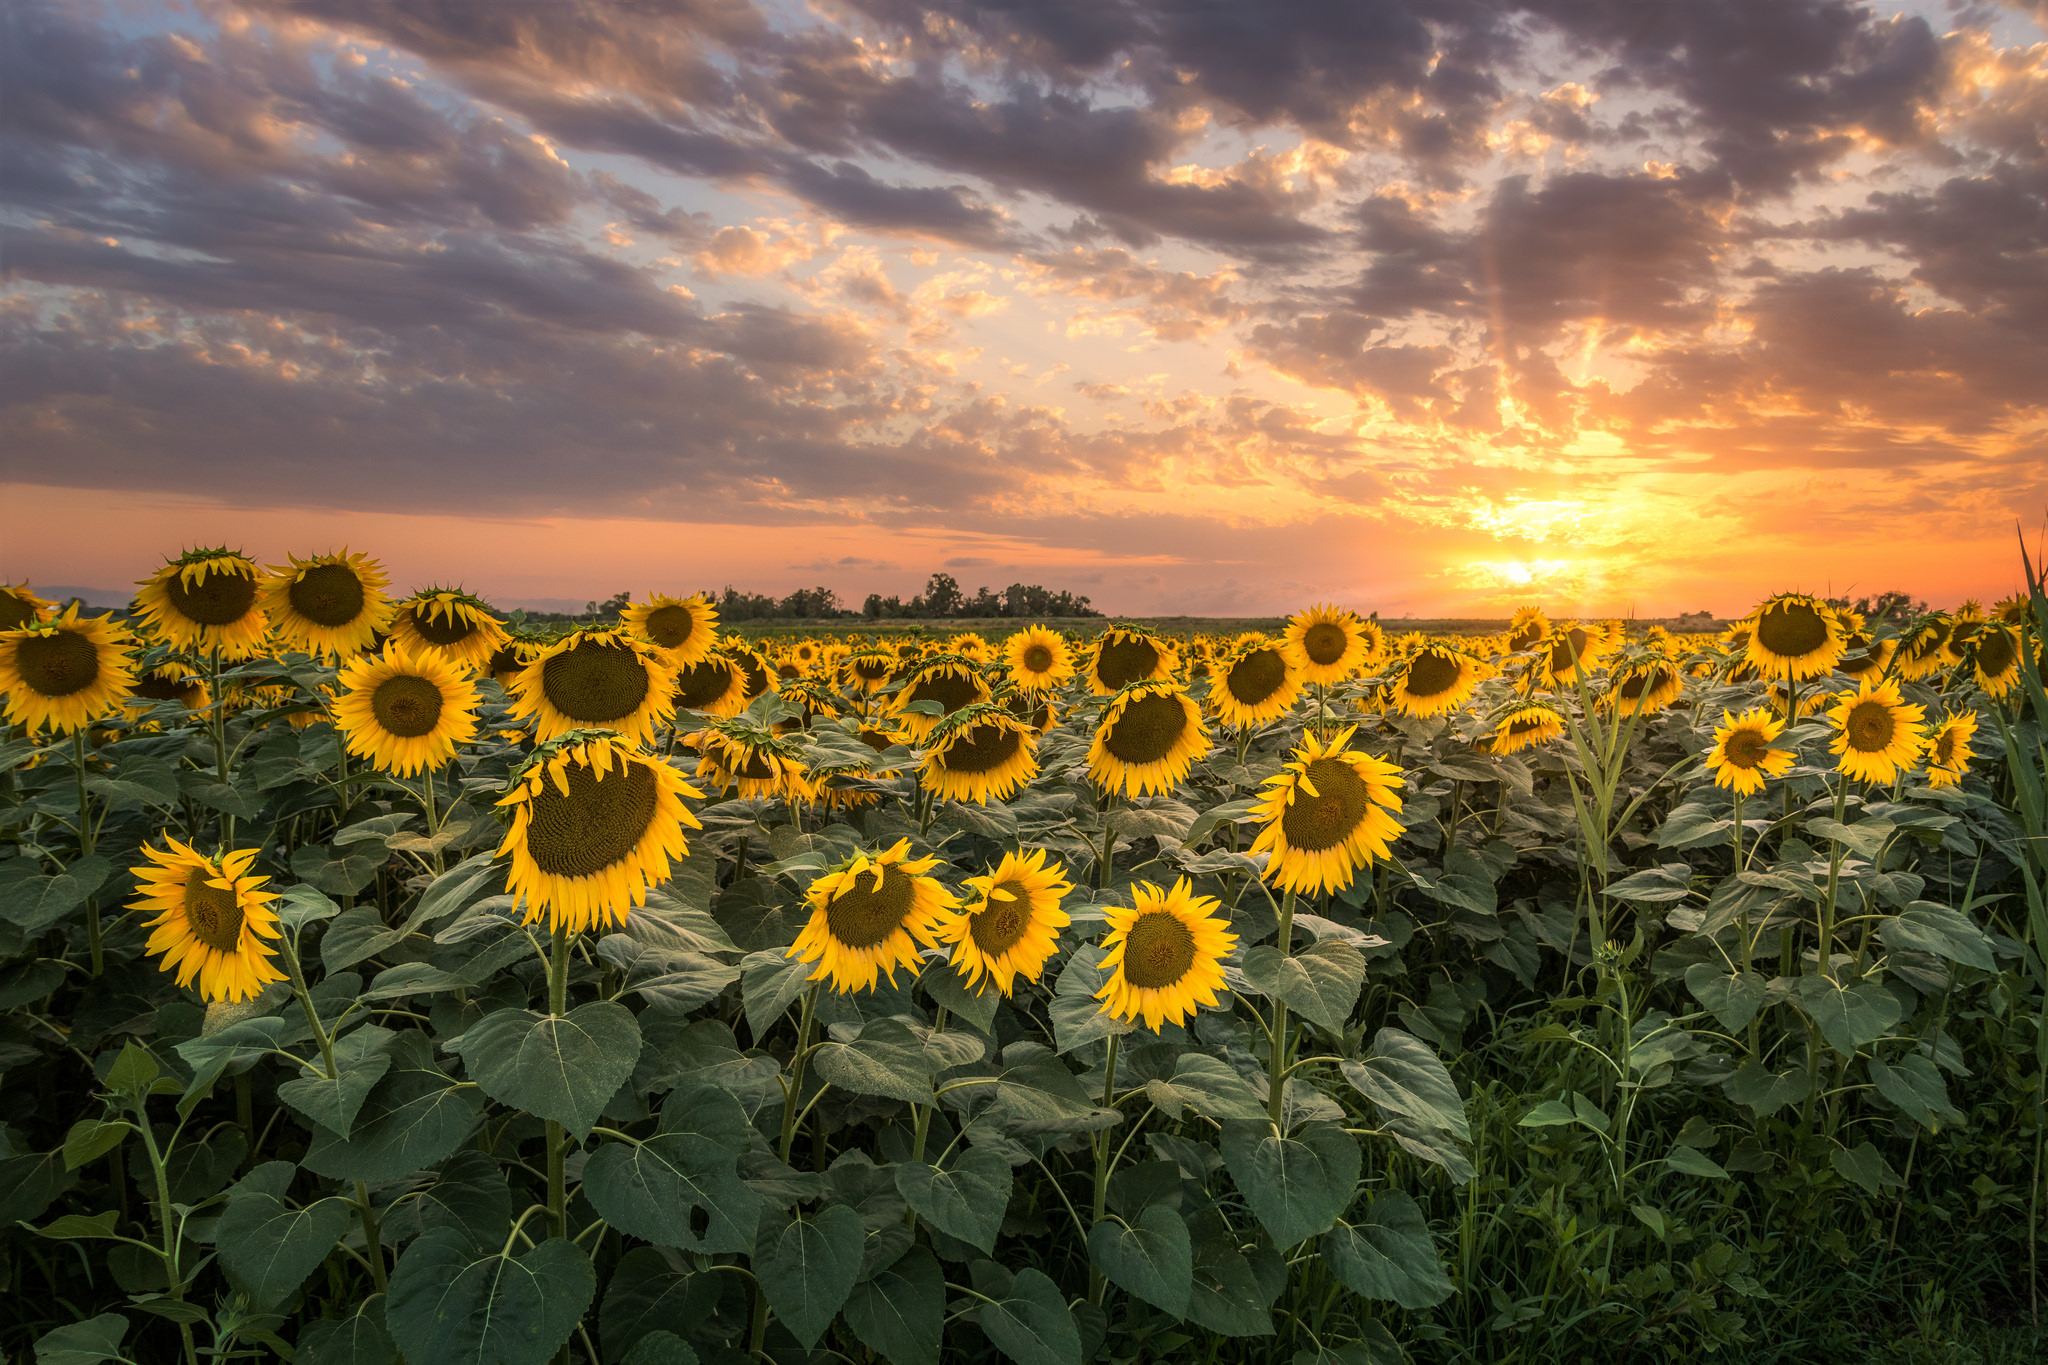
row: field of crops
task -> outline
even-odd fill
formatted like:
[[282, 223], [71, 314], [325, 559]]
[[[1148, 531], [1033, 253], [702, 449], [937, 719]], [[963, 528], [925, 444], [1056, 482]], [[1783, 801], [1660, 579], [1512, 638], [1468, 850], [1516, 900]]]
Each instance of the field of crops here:
[[461, 1362], [957, 1362], [1972, 1361], [2036, 1359], [2048, 1002], [2042, 585], [1993, 605], [1870, 622], [1838, 603], [1785, 593], [1714, 635], [1520, 614], [1498, 635], [1404, 633], [1338, 607], [1308, 607], [1272, 633], [1165, 632], [1129, 624], [739, 638], [700, 600], [651, 596], [614, 625], [528, 638], [474, 596], [431, 588], [401, 598], [363, 555], [322, 554], [271, 568], [221, 549], [182, 555], [141, 586], [133, 612], [94, 617], [0, 586], [0, 1256], [0, 1351], [47, 1365], [286, 1358], [312, 1365]]

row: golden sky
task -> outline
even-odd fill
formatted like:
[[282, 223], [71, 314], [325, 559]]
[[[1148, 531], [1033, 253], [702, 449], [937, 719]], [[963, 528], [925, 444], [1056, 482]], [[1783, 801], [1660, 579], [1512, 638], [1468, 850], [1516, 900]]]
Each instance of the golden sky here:
[[267, 560], [345, 545], [383, 557], [399, 586], [460, 582], [506, 606], [723, 586], [912, 594], [936, 570], [970, 587], [1041, 581], [1120, 613], [1265, 614], [1330, 599], [1395, 617], [1498, 613], [1522, 601], [1593, 614], [1737, 613], [1774, 589], [1995, 598], [2017, 580], [2016, 524], [2038, 535], [2048, 504], [2048, 42], [2039, 5], [1712, 0], [1672, 6], [1412, 0], [1195, 6], [1176, 0], [870, 0], [802, 5], [731, 0], [229, 0], [143, 5], [28, 2], [6, 59], [13, 124], [0, 164], [5, 290], [0, 295], [0, 576], [118, 590], [188, 544], [231, 543]]

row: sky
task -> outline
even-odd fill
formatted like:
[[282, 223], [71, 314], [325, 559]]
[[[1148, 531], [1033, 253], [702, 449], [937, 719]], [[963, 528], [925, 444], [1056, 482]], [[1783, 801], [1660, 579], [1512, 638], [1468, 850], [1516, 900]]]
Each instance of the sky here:
[[0, 577], [119, 590], [188, 546], [231, 544], [267, 562], [346, 546], [381, 558], [398, 588], [460, 584], [506, 607], [720, 587], [912, 595], [934, 571], [974, 587], [1041, 582], [1119, 614], [1268, 615], [1327, 600], [1392, 617], [1494, 615], [1525, 602], [1591, 615], [1738, 614], [1773, 590], [1995, 599], [2019, 580], [2016, 527], [2037, 536], [2048, 513], [2048, 2], [1825, 0], [846, 0], [14, 0], [0, 15]]

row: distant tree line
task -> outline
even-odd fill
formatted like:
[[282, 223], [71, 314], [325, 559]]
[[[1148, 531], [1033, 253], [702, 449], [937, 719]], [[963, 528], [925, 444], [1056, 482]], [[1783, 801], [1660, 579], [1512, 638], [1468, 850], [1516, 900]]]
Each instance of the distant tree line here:
[[[842, 604], [835, 590], [822, 586], [798, 589], [782, 597], [741, 591], [728, 584], [721, 592], [706, 590], [703, 595], [717, 606], [722, 622], [804, 619], [921, 619], [1012, 617], [1089, 617], [1102, 615], [1090, 608], [1090, 598], [1035, 585], [1013, 584], [998, 593], [983, 585], [970, 597], [951, 575], [937, 572], [929, 577], [925, 591], [905, 601], [898, 596], [869, 593], [858, 612]], [[619, 592], [605, 602], [589, 601], [582, 613], [525, 612], [521, 621], [530, 626], [557, 628], [617, 621], [632, 601], [630, 592]]]

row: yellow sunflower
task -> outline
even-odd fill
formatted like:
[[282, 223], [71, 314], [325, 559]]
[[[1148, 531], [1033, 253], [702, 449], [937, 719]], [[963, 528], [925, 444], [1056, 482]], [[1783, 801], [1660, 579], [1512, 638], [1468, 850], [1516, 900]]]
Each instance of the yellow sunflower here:
[[1486, 752], [1507, 755], [1561, 738], [1566, 732], [1564, 718], [1552, 707], [1538, 703], [1517, 706], [1501, 718], [1493, 732], [1482, 744]]
[[836, 718], [843, 713], [843, 700], [826, 678], [807, 676], [787, 681], [779, 693], [781, 701], [801, 713], [800, 719], [778, 723], [777, 730], [793, 728], [811, 729], [819, 718]]
[[145, 951], [161, 957], [161, 970], [175, 972], [177, 985], [184, 988], [197, 977], [202, 996], [209, 1001], [243, 1002], [259, 995], [268, 984], [285, 980], [264, 940], [278, 938], [282, 928], [268, 905], [277, 895], [261, 889], [269, 877], [247, 875], [259, 851], [250, 848], [227, 853], [216, 861], [167, 836], [168, 852], [146, 847], [141, 850], [148, 863], [132, 870], [140, 895], [128, 908], [157, 915], [142, 926], [152, 930]]
[[1553, 630], [1541, 647], [1537, 657], [1536, 676], [1546, 686], [1552, 688], [1571, 688], [1578, 678], [1589, 677], [1605, 657], [1605, 637], [1599, 630], [1590, 630], [1573, 621]]
[[1954, 787], [1969, 773], [1972, 754], [1970, 745], [1979, 724], [1979, 717], [1973, 712], [1949, 712], [1931, 731], [1925, 752], [1928, 786], [1938, 789]]
[[1089, 651], [1083, 673], [1094, 695], [1108, 695], [1133, 682], [1168, 679], [1180, 668], [1180, 660], [1173, 644], [1141, 626], [1120, 624], [1107, 627], [1095, 640]]
[[1925, 678], [1960, 660], [1952, 648], [1954, 625], [1944, 613], [1934, 613], [1925, 618], [1902, 640], [1894, 659], [1894, 667], [1900, 676], [1915, 681]]
[[1042, 735], [1058, 723], [1060, 712], [1049, 696], [1016, 690], [1006, 690], [998, 699], [1012, 714], [1025, 723], [1035, 732]]
[[988, 664], [994, 657], [993, 651], [987, 641], [976, 632], [964, 632], [950, 637], [946, 644], [946, 652], [957, 654], [978, 664]]
[[[922, 740], [948, 716], [967, 706], [988, 702], [992, 692], [971, 662], [956, 656], [941, 655], [920, 665], [895, 694], [892, 718], [915, 740]], [[945, 711], [938, 717], [908, 708], [917, 702], [937, 702]]]
[[927, 735], [918, 774], [921, 784], [940, 797], [986, 805], [990, 799], [1008, 800], [1037, 774], [1036, 735], [1032, 727], [999, 704], [981, 703], [960, 709]]
[[669, 880], [673, 861], [689, 854], [684, 828], [702, 828], [682, 800], [702, 796], [671, 767], [658, 759], [636, 755], [614, 735], [584, 730], [541, 745], [515, 773], [507, 794], [497, 804], [511, 809], [512, 827], [496, 853], [512, 856], [506, 889], [524, 906], [524, 923], [546, 917], [550, 930], [577, 932], [622, 924], [632, 909], [644, 906], [648, 889]]
[[1195, 761], [1210, 750], [1210, 737], [1195, 704], [1178, 684], [1162, 680], [1129, 684], [1107, 703], [1095, 731], [1088, 756], [1089, 777], [1098, 787], [1130, 796], [1152, 792], [1167, 794], [1185, 780]]
[[1070, 680], [1075, 674], [1073, 659], [1066, 642], [1058, 633], [1043, 627], [1031, 627], [1010, 636], [1004, 643], [1004, 658], [1013, 684], [1026, 691], [1037, 692], [1052, 690]]
[[219, 548], [189, 551], [141, 582], [134, 600], [152, 629], [175, 648], [208, 651], [218, 649], [225, 660], [252, 658], [264, 649], [269, 628], [260, 600], [261, 572], [253, 561], [237, 552]]
[[1405, 714], [1418, 717], [1430, 717], [1446, 714], [1462, 706], [1478, 686], [1480, 669], [1469, 654], [1441, 645], [1428, 645], [1417, 652], [1397, 671], [1389, 688], [1392, 706]]
[[1347, 747], [1357, 729], [1353, 725], [1325, 742], [1308, 733], [1281, 772], [1266, 780], [1251, 813], [1263, 823], [1250, 851], [1271, 853], [1265, 876], [1285, 889], [1313, 893], [1348, 888], [1358, 868], [1391, 856], [1391, 843], [1400, 833], [1402, 774], [1395, 765]]
[[717, 643], [718, 611], [704, 595], [681, 599], [652, 593], [647, 602], [631, 604], [624, 613], [623, 622], [630, 631], [659, 650], [670, 664], [680, 668], [699, 663], [709, 656]]
[[1822, 600], [1806, 594], [1790, 593], [1775, 595], [1758, 606], [1747, 619], [1748, 633], [1746, 656], [1765, 678], [1803, 680], [1821, 676], [1831, 671], [1843, 655], [1846, 633], [1841, 617]]
[[1103, 1001], [1100, 1012], [1124, 1020], [1142, 1019], [1155, 1033], [1163, 1022], [1183, 1024], [1199, 1006], [1216, 1006], [1225, 983], [1221, 965], [1237, 942], [1216, 898], [1194, 896], [1189, 880], [1182, 877], [1169, 893], [1146, 881], [1133, 887], [1135, 905], [1132, 909], [1108, 908], [1102, 965], [1111, 975], [1095, 997]]
[[394, 641], [380, 656], [362, 655], [345, 666], [336, 679], [339, 691], [331, 710], [350, 754], [369, 760], [380, 771], [407, 777], [441, 769], [453, 758], [458, 746], [476, 740], [479, 691], [470, 674], [455, 663], [432, 655], [414, 656]]
[[1352, 611], [1327, 604], [1318, 604], [1291, 617], [1284, 638], [1304, 683], [1328, 685], [1342, 683], [1373, 659], [1383, 646], [1383, 638], [1377, 624], [1360, 620]]
[[1854, 679], [1882, 677], [1890, 663], [1899, 643], [1894, 639], [1877, 639], [1861, 629], [1847, 633], [1845, 637], [1843, 658], [1836, 664], [1836, 670]]
[[6, 719], [34, 733], [46, 728], [66, 735], [120, 710], [135, 681], [128, 661], [129, 638], [107, 615], [81, 619], [75, 602], [61, 617], [0, 634], [0, 694], [4, 694]]
[[1525, 605], [1514, 612], [1506, 636], [1506, 648], [1512, 653], [1534, 648], [1550, 634], [1550, 622], [1541, 608]]
[[474, 671], [481, 671], [509, 637], [502, 622], [482, 600], [458, 590], [423, 589], [396, 605], [389, 629], [390, 636], [416, 657], [434, 654]]
[[2009, 626], [2022, 627], [2032, 619], [2032, 606], [2030, 594], [2016, 593], [1994, 604], [1992, 619]]
[[286, 566], [273, 566], [262, 585], [262, 605], [277, 637], [288, 649], [331, 660], [352, 657], [370, 648], [374, 637], [388, 626], [396, 608], [383, 591], [389, 582], [380, 565], [366, 555], [350, 553], [345, 547], [341, 552], [313, 556], [304, 560], [290, 555]]
[[679, 711], [689, 710], [719, 717], [735, 716], [746, 706], [744, 673], [722, 654], [714, 654], [696, 663], [682, 667], [677, 673], [673, 694], [674, 707]]
[[2013, 629], [2000, 625], [1984, 625], [1972, 636], [1968, 652], [1975, 680], [1980, 688], [1990, 697], [2001, 698], [2014, 687], [2020, 676], [2020, 643], [2018, 635]]
[[538, 637], [522, 634], [511, 635], [492, 653], [484, 668], [503, 689], [509, 690], [519, 673], [523, 671], [546, 646], [546, 642]]
[[1260, 635], [1235, 645], [1217, 667], [1206, 701], [1220, 722], [1236, 728], [1252, 728], [1268, 724], [1287, 712], [1301, 694], [1302, 674], [1292, 654], [1281, 643]]
[[1888, 682], [1874, 687], [1866, 680], [1855, 693], [1844, 693], [1827, 717], [1837, 730], [1830, 750], [1840, 756], [1837, 769], [1852, 778], [1873, 783], [1891, 782], [1901, 769], [1911, 767], [1923, 749], [1923, 706], [1904, 703], [1897, 684]]
[[884, 649], [870, 647], [854, 652], [841, 662], [841, 672], [846, 685], [865, 695], [872, 695], [887, 685], [898, 663], [897, 656]]
[[602, 727], [614, 731], [630, 743], [650, 744], [658, 726], [667, 724], [674, 715], [673, 688], [675, 669], [653, 648], [614, 628], [576, 630], [542, 651], [514, 678], [511, 715], [534, 723], [538, 739], [544, 742], [577, 729]]
[[794, 804], [815, 800], [814, 785], [791, 740], [783, 740], [744, 720], [722, 720], [688, 737], [688, 742], [700, 755], [695, 774], [719, 792], [735, 786], [742, 799], [785, 799]]
[[203, 711], [211, 705], [211, 693], [203, 677], [193, 668], [175, 659], [168, 659], [140, 673], [126, 702], [131, 711], [142, 711], [157, 704], [175, 702], [187, 711]]
[[776, 680], [774, 665], [763, 653], [744, 638], [734, 634], [726, 634], [720, 647], [741, 676], [743, 704], [750, 703], [774, 687]]
[[1648, 715], [1669, 706], [1683, 694], [1685, 674], [1675, 664], [1663, 659], [1646, 659], [1625, 665], [1611, 676], [1611, 686], [1603, 699], [1607, 707], [1624, 715]]
[[812, 916], [784, 956], [820, 965], [817, 970], [842, 994], [873, 988], [882, 974], [892, 982], [899, 966], [917, 972], [922, 947], [939, 948], [938, 928], [946, 912], [957, 909], [958, 899], [927, 872], [940, 861], [935, 856], [911, 861], [907, 837], [880, 854], [857, 856], [814, 881], [807, 894]]
[[967, 878], [964, 883], [980, 896], [957, 913], [942, 913], [935, 933], [940, 942], [953, 944], [951, 963], [978, 994], [987, 982], [1008, 998], [1016, 981], [1036, 982], [1056, 950], [1059, 931], [1071, 924], [1070, 916], [1059, 908], [1062, 898], [1073, 889], [1058, 866], [1046, 867], [1047, 851], [1039, 848], [1027, 857], [1011, 851], [989, 875]]
[[0, 632], [16, 630], [48, 620], [56, 614], [56, 604], [34, 593], [25, 580], [21, 585], [0, 584]]
[[1796, 756], [1792, 750], [1773, 747], [1772, 742], [1782, 734], [1787, 723], [1765, 708], [1754, 708], [1737, 715], [1724, 711], [1724, 724], [1714, 731], [1714, 742], [1704, 761], [1717, 786], [1733, 790], [1743, 797], [1763, 791], [1767, 777], [1782, 777], [1792, 766]]

